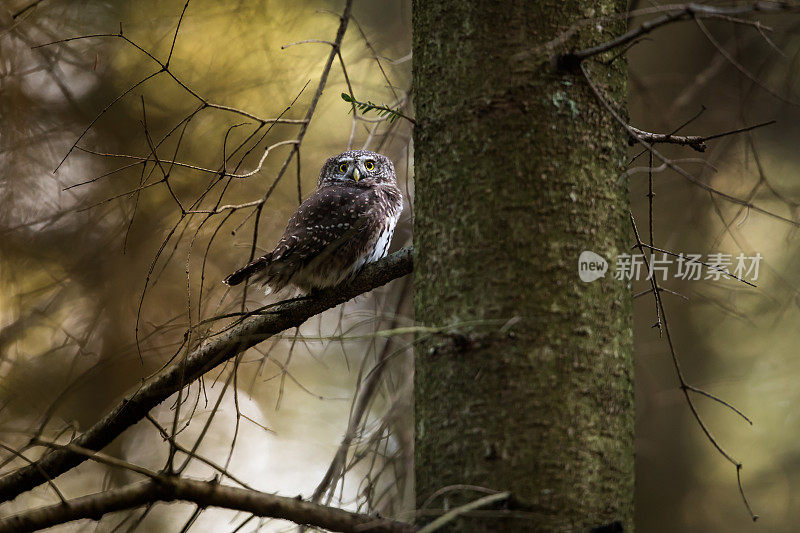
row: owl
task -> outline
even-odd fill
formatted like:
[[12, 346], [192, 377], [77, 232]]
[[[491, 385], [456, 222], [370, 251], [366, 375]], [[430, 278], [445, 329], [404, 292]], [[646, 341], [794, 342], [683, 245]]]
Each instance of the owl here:
[[366, 150], [352, 150], [328, 159], [321, 169], [317, 188], [300, 206], [290, 219], [283, 235], [273, 250], [231, 274], [223, 282], [229, 285], [236, 285], [249, 278], [267, 285], [267, 293], [279, 291], [290, 284], [305, 292], [336, 285], [354, 275], [367, 263], [379, 260], [387, 254], [396, 224], [403, 207], [403, 196], [397, 185], [393, 164], [386, 156]]

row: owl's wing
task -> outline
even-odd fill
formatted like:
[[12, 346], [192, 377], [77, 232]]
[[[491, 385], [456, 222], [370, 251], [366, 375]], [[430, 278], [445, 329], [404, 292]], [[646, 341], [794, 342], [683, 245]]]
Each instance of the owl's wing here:
[[327, 186], [318, 189], [305, 200], [290, 219], [283, 235], [274, 250], [233, 273], [223, 281], [229, 285], [235, 285], [252, 276], [269, 278], [276, 274], [288, 280], [295, 271], [313, 261], [320, 261], [367, 228], [371, 221], [371, 217], [366, 216], [372, 207], [371, 190], [352, 187]]
[[367, 215], [372, 207], [372, 190], [351, 187], [328, 186], [318, 189], [306, 199], [291, 218], [281, 239], [272, 252], [271, 261], [280, 261], [289, 263], [306, 264], [331, 252], [363, 230], [371, 220]]

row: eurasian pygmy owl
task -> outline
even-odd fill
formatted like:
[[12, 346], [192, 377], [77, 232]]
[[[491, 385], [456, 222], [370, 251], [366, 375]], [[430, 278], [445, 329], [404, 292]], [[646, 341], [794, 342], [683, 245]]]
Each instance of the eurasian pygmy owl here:
[[267, 292], [279, 290], [291, 283], [305, 292], [338, 284], [359, 271], [362, 266], [386, 256], [403, 204], [402, 194], [397, 185], [393, 164], [386, 156], [366, 150], [352, 150], [328, 159], [321, 169], [317, 188], [300, 206], [290, 219], [283, 235], [274, 250], [231, 274], [223, 281], [229, 285], [237, 285], [249, 277], [268, 285]]

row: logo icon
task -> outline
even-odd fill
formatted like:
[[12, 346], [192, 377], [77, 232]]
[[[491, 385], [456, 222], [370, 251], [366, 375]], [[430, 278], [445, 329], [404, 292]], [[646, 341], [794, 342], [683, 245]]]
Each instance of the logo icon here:
[[582, 251], [578, 259], [578, 272], [580, 279], [584, 282], [591, 282], [604, 277], [608, 269], [608, 262], [601, 256], [591, 251]]

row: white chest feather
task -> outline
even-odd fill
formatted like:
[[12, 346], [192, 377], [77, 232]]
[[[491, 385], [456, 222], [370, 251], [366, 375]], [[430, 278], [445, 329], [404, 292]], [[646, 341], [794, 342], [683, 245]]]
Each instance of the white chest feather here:
[[391, 242], [398, 217], [396, 215], [388, 218], [380, 234], [379, 235], [372, 253], [368, 261], [369, 262], [376, 261], [386, 256]]
[[388, 251], [399, 216], [395, 215], [387, 218], [379, 233], [366, 253], [359, 258], [354, 265], [353, 270], [355, 271], [359, 269], [365, 264], [376, 261], [386, 256]]

